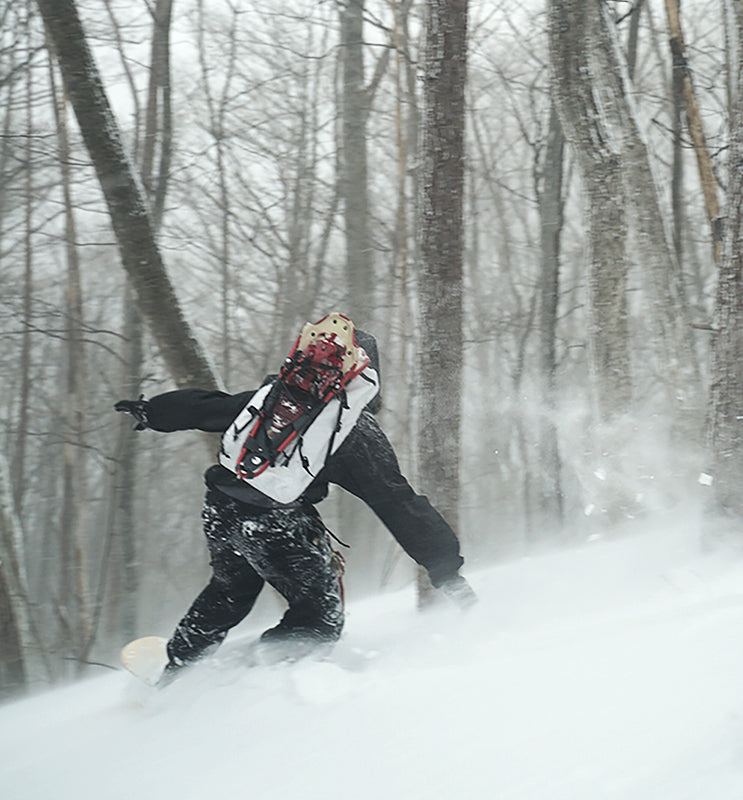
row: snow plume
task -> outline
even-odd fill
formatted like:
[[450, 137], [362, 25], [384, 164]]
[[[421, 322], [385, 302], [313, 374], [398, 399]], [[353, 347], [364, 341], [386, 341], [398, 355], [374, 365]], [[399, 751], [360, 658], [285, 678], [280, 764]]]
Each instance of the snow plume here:
[[112, 674], [0, 708], [0, 783], [4, 800], [93, 800], [144, 797], [185, 800], [244, 795], [257, 800], [325, 800], [330, 792], [356, 800], [474, 798], [509, 800], [727, 800], [743, 796], [743, 645], [736, 633], [743, 624], [743, 564], [728, 553], [699, 553], [696, 525], [688, 516], [670, 514], [647, 521], [645, 533], [514, 562], [468, 575], [481, 602], [465, 616], [445, 605], [428, 614], [416, 614], [412, 589], [350, 606], [346, 631], [332, 658], [269, 668], [241, 664], [256, 631], [230, 637], [219, 652], [162, 692], [143, 687], [124, 673]]

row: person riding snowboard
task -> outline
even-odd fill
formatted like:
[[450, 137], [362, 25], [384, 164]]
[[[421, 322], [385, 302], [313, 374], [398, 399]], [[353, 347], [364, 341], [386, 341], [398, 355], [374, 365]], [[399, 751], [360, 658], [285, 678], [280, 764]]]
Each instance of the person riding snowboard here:
[[219, 391], [188, 389], [172, 391], [148, 399], [117, 401], [114, 410], [131, 414], [136, 420], [135, 430], [170, 432], [190, 429], [223, 433], [218, 461], [205, 472], [206, 493], [202, 516], [213, 576], [177, 626], [167, 645], [168, 662], [164, 679], [213, 650], [250, 611], [266, 582], [279, 592], [289, 605], [280, 622], [262, 635], [260, 645], [280, 657], [304, 655], [338, 640], [345, 622], [338, 563], [316, 505], [327, 496], [329, 483], [336, 484], [361, 499], [375, 512], [409, 556], [427, 570], [432, 584], [465, 608], [477, 598], [459, 571], [463, 563], [456, 534], [424, 496], [417, 495], [401, 473], [394, 450], [373, 415], [381, 404], [376, 343], [371, 335], [355, 329], [351, 320], [340, 314], [329, 314], [314, 325], [307, 322], [278, 376], [269, 376], [260, 388], [232, 395]]

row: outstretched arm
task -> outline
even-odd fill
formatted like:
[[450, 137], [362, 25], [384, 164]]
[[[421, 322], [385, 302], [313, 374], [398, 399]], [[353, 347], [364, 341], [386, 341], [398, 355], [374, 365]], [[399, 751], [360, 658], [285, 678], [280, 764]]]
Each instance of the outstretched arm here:
[[142, 397], [136, 401], [118, 401], [114, 407], [117, 411], [129, 413], [137, 420], [136, 430], [151, 429], [163, 432], [193, 429], [209, 432], [221, 432], [225, 430], [254, 394], [253, 390], [232, 395], [223, 392], [195, 389], [185, 389], [168, 392], [146, 400]]
[[377, 515], [408, 554], [428, 571], [432, 584], [446, 590], [455, 585], [466, 586], [474, 599], [474, 595], [457, 572], [463, 563], [458, 540], [454, 532], [426, 497], [416, 493], [401, 473], [395, 453], [389, 441], [372, 415], [365, 412], [337, 452], [330, 460], [322, 477], [338, 485], [362, 499]]

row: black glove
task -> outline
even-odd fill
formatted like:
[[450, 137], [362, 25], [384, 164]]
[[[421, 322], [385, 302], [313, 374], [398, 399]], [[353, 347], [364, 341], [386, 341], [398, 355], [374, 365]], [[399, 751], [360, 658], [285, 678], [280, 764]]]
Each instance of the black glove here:
[[467, 610], [479, 601], [477, 596], [465, 578], [458, 574], [441, 583], [438, 588], [442, 593], [463, 610]]
[[148, 402], [144, 399], [144, 395], [140, 395], [139, 399], [135, 401], [123, 400], [117, 402], [113, 408], [118, 412], [123, 412], [131, 414], [137, 422], [133, 430], [140, 431], [149, 428], [148, 413]]

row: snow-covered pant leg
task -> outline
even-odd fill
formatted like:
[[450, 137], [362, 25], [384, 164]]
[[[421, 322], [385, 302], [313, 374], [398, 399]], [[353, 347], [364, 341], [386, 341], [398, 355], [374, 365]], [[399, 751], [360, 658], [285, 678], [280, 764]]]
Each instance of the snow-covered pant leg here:
[[224, 640], [229, 629], [238, 624], [252, 608], [264, 582], [268, 582], [286, 599], [289, 607], [280, 623], [265, 634], [267, 640], [311, 644], [335, 642], [340, 636], [344, 620], [340, 586], [325, 528], [314, 507], [296, 506], [272, 509], [260, 509], [240, 503], [215, 490], [208, 490], [203, 511], [204, 530], [211, 556], [213, 577], [179, 624], [168, 645], [171, 671], [184, 663], [196, 660]]
[[210, 554], [210, 562], [213, 572], [211, 580], [192, 604], [189, 610], [177, 626], [167, 646], [171, 671], [184, 664], [198, 659], [221, 643], [230, 629], [238, 624], [251, 610], [264, 584], [264, 580], [259, 576], [244, 557], [231, 547], [231, 533], [221, 515], [219, 506], [209, 502], [208, 496], [202, 514], [204, 529]]
[[307, 640], [317, 642], [334, 642], [339, 638], [344, 622], [340, 585], [325, 527], [314, 507], [300, 505], [271, 509], [256, 509], [237, 502], [217, 492], [208, 494], [208, 501], [218, 505], [223, 525], [230, 533], [229, 540], [234, 552], [244, 556], [258, 575], [277, 590], [286, 600], [289, 607], [280, 623], [267, 634], [270, 639]]

